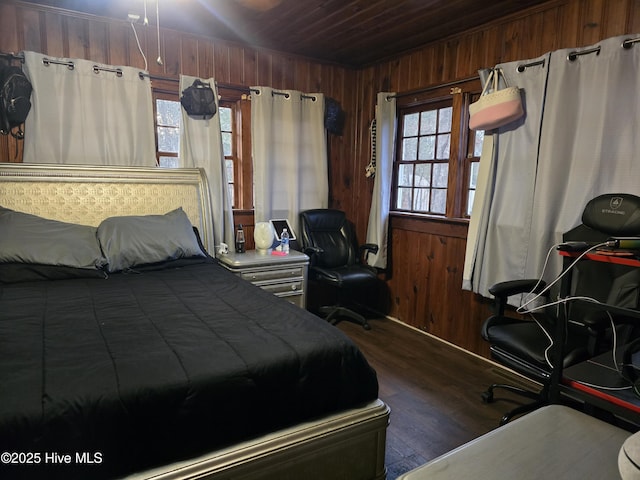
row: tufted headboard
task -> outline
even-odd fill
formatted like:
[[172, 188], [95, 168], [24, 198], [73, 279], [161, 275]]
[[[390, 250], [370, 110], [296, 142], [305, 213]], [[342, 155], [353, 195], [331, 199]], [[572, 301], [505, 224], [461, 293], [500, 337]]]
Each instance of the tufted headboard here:
[[206, 177], [203, 170], [194, 168], [182, 169], [99, 166], [82, 166], [51, 164], [0, 163], [0, 205], [10, 209], [62, 221], [86, 225], [97, 226], [104, 219], [112, 216], [164, 214], [179, 207], [183, 208], [193, 225], [198, 228], [205, 248], [210, 252], [214, 251], [213, 229], [209, 191]]

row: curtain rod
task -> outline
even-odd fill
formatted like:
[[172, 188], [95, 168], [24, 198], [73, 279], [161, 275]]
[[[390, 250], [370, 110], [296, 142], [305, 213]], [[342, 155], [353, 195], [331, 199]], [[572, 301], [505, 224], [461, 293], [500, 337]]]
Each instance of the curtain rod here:
[[[220, 88], [230, 89], [247, 93], [255, 93], [260, 94], [260, 90], [254, 88], [238, 86], [229, 84], [225, 84], [216, 82], [216, 85]], [[172, 77], [167, 77], [154, 75], [146, 73], [141, 71], [138, 76], [142, 79], [142, 78], [147, 77], [151, 80], [158, 80], [174, 82], [179, 82], [179, 79]], [[271, 95], [279, 95], [287, 97], [287, 99], [290, 94], [287, 92], [273, 90]], [[306, 95], [302, 94], [300, 98], [307, 99], [311, 99], [315, 101], [317, 97], [310, 95]]]
[[407, 92], [401, 93], [397, 93], [393, 95], [388, 95], [385, 99], [389, 100], [393, 98], [400, 98], [417, 94], [424, 93], [438, 89], [443, 88], [454, 86], [471, 81], [480, 79], [481, 78], [478, 76], [468, 78], [454, 81], [443, 84], [438, 85], [434, 85], [420, 89], [414, 90]]
[[[260, 90], [251, 88], [219, 83], [216, 83], [218, 87], [228, 89], [249, 93], [255, 93], [259, 94]], [[157, 80], [175, 82], [179, 82], [179, 80], [173, 77], [169, 77], [154, 75], [140, 71], [138, 75], [141, 80], [147, 77], [151, 80]], [[66, 65], [69, 69], [74, 69], [74, 63], [71, 61], [66, 62], [44, 58], [42, 62], [46, 65], [51, 64], [57, 64]], [[19, 54], [0, 52], [0, 57], [18, 60], [24, 62], [25, 59], [24, 54], [20, 53]], [[93, 65], [94, 73], [101, 71], [114, 72], [118, 76], [122, 76], [122, 70], [118, 68], [114, 69]], [[273, 90], [271, 95], [280, 95], [288, 98], [290, 94], [288, 92], [284, 92]], [[316, 97], [312, 95], [307, 95], [301, 94], [301, 99], [310, 99], [315, 101]]]
[[[399, 98], [414, 95], [431, 91], [436, 89], [448, 87], [474, 80], [479, 79], [479, 76], [451, 82], [441, 85], [436, 85], [408, 92], [387, 96], [386, 99], [389, 100], [392, 98]], [[579, 55], [580, 56], [594, 53], [599, 54], [601, 49], [599, 46], [584, 50], [574, 50], [567, 55], [567, 61], [575, 61]], [[622, 49], [631, 49], [636, 43], [640, 42], [640, 37], [635, 38], [628, 38], [623, 41], [621, 45]], [[544, 60], [543, 60], [521, 65], [517, 67], [518, 72], [523, 72], [528, 67], [540, 65], [544, 65]]]
[[[169, 81], [170, 82], [179, 83], [180, 79], [173, 77], [168, 77], [164, 76], [154, 75], [140, 71], [138, 75], [142, 79], [147, 77], [151, 80]], [[227, 84], [223, 84], [216, 82], [216, 86], [223, 88], [235, 90], [247, 93], [253, 92], [258, 92], [258, 90], [249, 88], [250, 87], [244, 87]]]

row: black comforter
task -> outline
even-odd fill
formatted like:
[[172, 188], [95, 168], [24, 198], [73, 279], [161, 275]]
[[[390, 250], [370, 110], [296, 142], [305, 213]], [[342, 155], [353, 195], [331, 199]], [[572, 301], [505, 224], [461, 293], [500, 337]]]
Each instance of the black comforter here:
[[215, 264], [207, 263], [172, 269], [113, 275], [107, 279], [80, 279], [21, 283], [0, 286], [0, 452], [10, 452], [0, 465], [0, 478], [108, 478], [195, 455], [285, 426], [364, 403], [377, 397], [377, 377], [360, 352], [340, 331], [312, 315], [244, 281]]

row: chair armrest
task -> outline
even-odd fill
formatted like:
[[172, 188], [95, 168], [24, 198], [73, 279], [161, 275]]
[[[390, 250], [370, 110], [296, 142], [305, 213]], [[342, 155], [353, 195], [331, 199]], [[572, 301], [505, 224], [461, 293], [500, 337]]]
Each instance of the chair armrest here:
[[364, 251], [376, 254], [378, 252], [379, 248], [378, 244], [367, 243], [362, 245], [359, 248], [361, 253], [366, 252]]
[[[540, 293], [546, 286], [546, 282], [535, 279], [524, 279], [520, 280], [515, 280], [502, 282], [495, 284], [488, 289], [491, 294], [495, 297], [503, 297], [505, 298], [516, 294], [533, 292], [534, 293]], [[533, 290], [535, 286], [535, 291]]]
[[367, 263], [368, 257], [370, 253], [376, 254], [378, 252], [379, 248], [377, 244], [367, 243], [362, 245], [359, 248], [359, 254], [358, 258], [359, 258], [361, 263], [363, 260], [361, 259], [364, 259], [364, 263]]
[[495, 284], [488, 289], [491, 294], [495, 297], [494, 308], [494, 313], [499, 316], [503, 316], [507, 302], [508, 297], [513, 295], [532, 292], [533, 293], [540, 293], [546, 286], [546, 282], [538, 279], [522, 279], [502, 282]]
[[313, 246], [306, 246], [308, 247], [304, 247], [303, 252], [304, 253], [310, 258], [310, 265], [314, 265], [316, 263], [316, 259], [325, 251], [322, 248]]
[[319, 247], [307, 246], [306, 248], [305, 246], [303, 253], [304, 253], [311, 257], [317, 255], [324, 253], [323, 249]]

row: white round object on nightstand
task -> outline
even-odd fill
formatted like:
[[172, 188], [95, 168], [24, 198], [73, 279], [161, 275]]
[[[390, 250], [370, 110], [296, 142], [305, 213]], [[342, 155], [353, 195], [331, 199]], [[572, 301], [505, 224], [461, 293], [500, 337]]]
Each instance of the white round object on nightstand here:
[[255, 224], [254, 231], [254, 239], [256, 250], [260, 253], [266, 254], [273, 245], [274, 237], [274, 232], [271, 223], [267, 222], [259, 222]]

